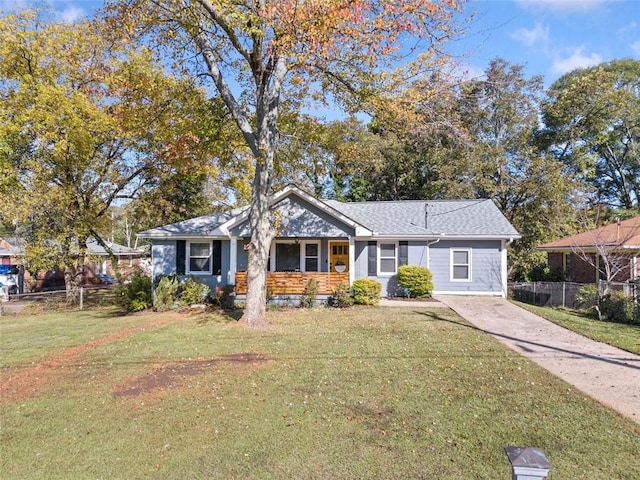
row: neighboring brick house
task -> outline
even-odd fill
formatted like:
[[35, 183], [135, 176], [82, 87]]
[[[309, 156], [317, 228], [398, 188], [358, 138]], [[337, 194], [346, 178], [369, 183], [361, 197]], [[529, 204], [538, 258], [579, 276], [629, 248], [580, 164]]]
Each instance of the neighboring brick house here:
[[636, 281], [640, 277], [640, 216], [574, 235], [541, 245], [537, 249], [547, 252], [548, 265], [551, 270], [561, 270], [564, 274], [566, 280], [579, 283], [594, 283], [600, 280], [606, 280], [618, 282]]
[[[115, 273], [107, 251], [94, 240], [90, 239], [87, 243], [88, 254], [83, 275], [83, 284], [96, 284], [103, 283], [107, 277], [114, 277]], [[149, 256], [147, 252], [140, 249], [135, 249], [114, 243], [107, 242], [117, 260], [118, 266], [121, 273], [125, 274], [134, 267], [142, 264]], [[17, 237], [0, 238], [0, 264], [9, 265], [23, 265], [25, 246], [24, 239]], [[57, 287], [64, 288], [64, 279], [63, 272], [58, 270], [38, 273], [37, 278], [33, 279], [27, 271], [24, 277], [27, 290], [44, 288], [49, 289]]]

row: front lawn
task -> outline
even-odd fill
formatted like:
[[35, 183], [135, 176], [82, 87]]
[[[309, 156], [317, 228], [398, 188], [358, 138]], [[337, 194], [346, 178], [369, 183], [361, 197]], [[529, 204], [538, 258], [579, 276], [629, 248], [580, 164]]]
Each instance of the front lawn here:
[[595, 314], [562, 308], [541, 307], [519, 302], [512, 302], [523, 308], [558, 325], [594, 340], [602, 342], [627, 351], [640, 355], [640, 325], [625, 324], [599, 320]]
[[507, 479], [512, 475], [503, 448], [509, 445], [538, 447], [545, 451], [553, 465], [551, 479], [640, 479], [640, 426], [585, 396], [469, 325], [448, 309], [408, 308], [370, 308], [349, 310], [291, 310], [270, 312], [271, 329], [254, 330], [243, 327], [230, 318], [214, 315], [148, 314], [120, 317], [106, 311], [19, 317], [0, 317], [0, 341], [3, 391], [0, 400], [0, 479], [73, 478], [352, 479], [356, 478]]

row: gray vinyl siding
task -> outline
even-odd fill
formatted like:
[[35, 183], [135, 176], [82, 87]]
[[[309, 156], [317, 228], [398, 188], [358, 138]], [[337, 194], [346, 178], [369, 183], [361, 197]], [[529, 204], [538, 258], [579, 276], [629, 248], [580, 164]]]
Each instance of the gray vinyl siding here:
[[[163, 275], [176, 275], [176, 265], [177, 241], [154, 240], [152, 247], [152, 273], [154, 281]], [[205, 283], [213, 290], [218, 286], [225, 286], [228, 282], [228, 276], [230, 269], [230, 242], [227, 240], [221, 240], [221, 275], [192, 275], [196, 278]], [[212, 241], [207, 239], [194, 239], [194, 241]], [[181, 279], [189, 277], [186, 275], [180, 275]]]
[[152, 258], [152, 277], [155, 279], [164, 275], [172, 275], [176, 273], [176, 256], [177, 254], [176, 241], [164, 240], [154, 240], [152, 246], [151, 252]]
[[[442, 241], [430, 246], [430, 258], [429, 267], [433, 275], [434, 293], [487, 293], [502, 294], [501, 271], [501, 240], [494, 241]], [[471, 254], [471, 281], [451, 281], [451, 249], [469, 249]]]
[[[397, 284], [397, 275], [380, 275], [379, 273], [373, 276], [368, 275], [368, 241], [355, 241], [354, 279], [365, 278], [372, 278], [382, 284], [381, 296], [396, 296], [400, 294]], [[427, 267], [427, 254], [428, 250], [426, 241], [408, 241], [408, 265], [413, 265]], [[398, 243], [397, 241], [389, 240], [382, 240], [377, 243]], [[396, 262], [399, 257], [396, 256]]]
[[[278, 238], [319, 238], [341, 238], [346, 239], [355, 233], [354, 228], [345, 224], [300, 197], [287, 197], [281, 201], [275, 209], [281, 221], [278, 233]], [[249, 220], [245, 220], [231, 231], [232, 236], [246, 237], [250, 236]]]

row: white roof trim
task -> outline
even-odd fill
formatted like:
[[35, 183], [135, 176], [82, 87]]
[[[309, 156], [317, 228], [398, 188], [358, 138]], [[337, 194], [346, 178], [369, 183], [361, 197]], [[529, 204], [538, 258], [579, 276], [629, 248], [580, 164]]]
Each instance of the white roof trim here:
[[[269, 198], [269, 206], [273, 206], [292, 194], [295, 194], [301, 198], [334, 218], [355, 229], [355, 236], [368, 236], [374, 234], [373, 232], [347, 216], [336, 210], [332, 207], [310, 195], [301, 189], [293, 185], [289, 185]], [[229, 236], [231, 229], [245, 221], [249, 216], [249, 208], [241, 214], [232, 218], [218, 227], [219, 230]]]

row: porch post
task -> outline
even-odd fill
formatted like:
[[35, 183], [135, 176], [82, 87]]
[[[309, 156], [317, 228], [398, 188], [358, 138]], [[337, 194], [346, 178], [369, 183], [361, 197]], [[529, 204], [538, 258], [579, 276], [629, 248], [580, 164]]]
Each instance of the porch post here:
[[230, 249], [229, 262], [230, 260], [229, 272], [227, 282], [230, 285], [235, 285], [235, 274], [237, 270], [237, 237], [230, 237]]
[[355, 241], [354, 237], [350, 236], [349, 239], [349, 256], [348, 254], [349, 262], [349, 267], [348, 271], [349, 275], [349, 285], [350, 287], [355, 279], [354, 263], [355, 255]]

